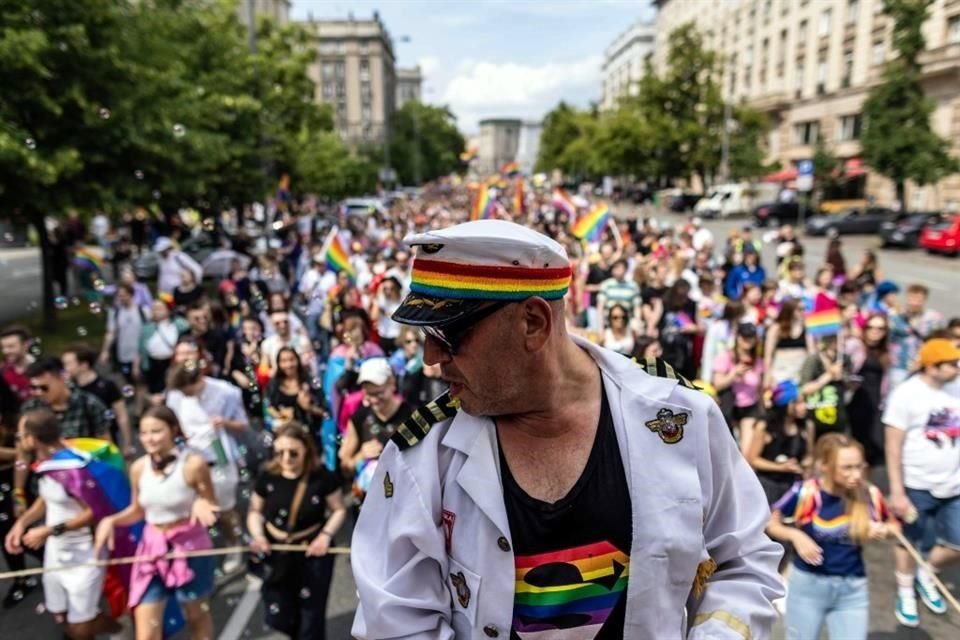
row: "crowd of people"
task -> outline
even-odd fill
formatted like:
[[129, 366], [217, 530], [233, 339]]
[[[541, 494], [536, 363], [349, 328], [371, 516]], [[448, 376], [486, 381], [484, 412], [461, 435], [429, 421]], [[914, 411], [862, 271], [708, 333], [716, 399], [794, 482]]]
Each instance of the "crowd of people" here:
[[[438, 366], [423, 362], [425, 334], [390, 318], [410, 288], [412, 256], [403, 239], [407, 234], [446, 227], [469, 217], [470, 192], [453, 188], [395, 201], [387, 213], [329, 213], [336, 226], [325, 228], [313, 202], [294, 203], [263, 231], [275, 241], [258, 243], [234, 234], [231, 248], [236, 254], [224, 279], [205, 282], [202, 266], [178, 246], [189, 234], [221, 229], [220, 221], [172, 224], [131, 216], [92, 235], [72, 216], [66, 226], [72, 240], [114, 248], [115, 284], [95, 287], [92, 295], [104, 296], [105, 335], [101, 344], [77, 343], [56, 354], [44, 352], [22, 325], [0, 331], [4, 361], [0, 381], [0, 530], [8, 569], [25, 569], [24, 553], [41, 556], [44, 566], [88, 563], [105, 554], [162, 557], [165, 552], [223, 548], [223, 554], [136, 562], [128, 573], [92, 566], [42, 574], [45, 606], [72, 639], [117, 629], [117, 619], [130, 609], [137, 638], [161, 638], [173, 606], [196, 639], [213, 635], [209, 601], [220, 577], [246, 570], [260, 577], [267, 626], [296, 638], [322, 638], [333, 565], [328, 549], [367, 495], [382, 449], [413, 410], [446, 389]], [[573, 275], [564, 305], [568, 330], [639, 363], [661, 358], [717, 402], [744, 457], [757, 474], [773, 513], [767, 533], [793, 551], [781, 569], [788, 586], [785, 614], [790, 637], [815, 639], [825, 623], [831, 638], [866, 638], [869, 605], [862, 546], [900, 529], [937, 570], [960, 557], [960, 318], [948, 319], [929, 307], [926, 286], [885, 279], [872, 252], [850, 266], [840, 240], [832, 238], [824, 264], [810, 264], [800, 238], [787, 226], [762, 236], [747, 226], [718, 239], [697, 218], [611, 217], [594, 242], [571, 234], [572, 215], [551, 205], [550, 192], [534, 191], [517, 211], [502, 207], [500, 214], [555, 239], [569, 254]], [[935, 614], [947, 608], [932, 578], [897, 547], [895, 615], [906, 627], [919, 625], [917, 597]], [[124, 467], [129, 479], [112, 510], [99, 503], [114, 490], [97, 479], [108, 466]], [[139, 282], [128, 261], [149, 248], [158, 256], [157, 282]], [[3, 605], [14, 608], [38, 585], [25, 577], [12, 580]], [[884, 465], [889, 482], [887, 497], [871, 483], [871, 470]], [[812, 320], [825, 310], [836, 315], [827, 329]], [[78, 478], [93, 477], [91, 492], [73, 491]], [[277, 544], [305, 544], [305, 551], [276, 551]], [[347, 262], [330, 252], [333, 244], [346, 248]], [[84, 438], [114, 443], [94, 451]]]

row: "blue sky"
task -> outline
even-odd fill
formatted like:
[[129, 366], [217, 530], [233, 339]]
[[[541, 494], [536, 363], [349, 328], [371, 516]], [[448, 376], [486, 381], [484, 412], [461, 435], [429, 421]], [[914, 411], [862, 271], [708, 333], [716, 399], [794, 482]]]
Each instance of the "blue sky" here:
[[[398, 65], [409, 66], [419, 63], [424, 72], [425, 101], [451, 105], [462, 132], [476, 134], [478, 120], [488, 117], [516, 117], [539, 119], [561, 99], [583, 107], [599, 98], [601, 54], [611, 41], [637, 19], [652, 20], [654, 16], [649, 0], [366, 0], [293, 0], [292, 18], [345, 18], [350, 11], [357, 19], [369, 18], [376, 9], [392, 36]], [[410, 42], [399, 41], [406, 35]]]

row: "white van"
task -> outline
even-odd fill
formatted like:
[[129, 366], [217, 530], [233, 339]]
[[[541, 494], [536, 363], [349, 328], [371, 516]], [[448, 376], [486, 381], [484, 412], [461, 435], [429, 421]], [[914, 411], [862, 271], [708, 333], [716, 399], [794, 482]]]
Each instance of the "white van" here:
[[775, 202], [780, 188], [778, 184], [762, 183], [755, 184], [729, 184], [719, 185], [710, 190], [707, 195], [696, 204], [695, 213], [702, 217], [720, 218], [733, 216], [750, 214], [756, 205], [767, 202]]

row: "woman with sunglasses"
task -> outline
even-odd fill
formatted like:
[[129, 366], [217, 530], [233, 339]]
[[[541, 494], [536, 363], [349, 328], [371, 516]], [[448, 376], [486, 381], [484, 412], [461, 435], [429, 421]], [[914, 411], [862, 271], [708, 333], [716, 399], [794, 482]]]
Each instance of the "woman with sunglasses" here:
[[[130, 474], [132, 495], [130, 505], [122, 511], [101, 521], [96, 530], [95, 543], [97, 551], [105, 547], [113, 550], [115, 528], [131, 526], [143, 520], [147, 523], [136, 551], [136, 556], [159, 557], [171, 551], [198, 551], [213, 548], [207, 529], [216, 523], [219, 509], [215, 499], [209, 466], [199, 454], [177, 447], [175, 440], [181, 436], [179, 421], [171, 408], [160, 406], [148, 409], [141, 418], [139, 427], [141, 443], [146, 454], [131, 465]], [[137, 640], [159, 640], [163, 633], [163, 617], [167, 600], [174, 596], [183, 608], [192, 638], [213, 637], [213, 624], [208, 601], [214, 587], [215, 558], [211, 555], [167, 561], [143, 561], [132, 564], [128, 603], [133, 609]]]
[[868, 463], [874, 465], [884, 463], [883, 437], [884, 433], [881, 418], [885, 400], [889, 391], [889, 370], [890, 366], [889, 327], [888, 319], [883, 313], [875, 312], [868, 316], [862, 330], [862, 335], [858, 338], [847, 342], [846, 347], [851, 360], [854, 374], [851, 379], [857, 386], [848, 404], [847, 411], [853, 437], [863, 446]]
[[[252, 538], [251, 549], [264, 564], [262, 592], [266, 625], [295, 639], [322, 640], [325, 636], [326, 605], [333, 571], [333, 557], [327, 553], [347, 514], [337, 477], [322, 466], [311, 435], [300, 423], [290, 422], [275, 431], [273, 443], [274, 457], [257, 479], [247, 515], [247, 527]], [[271, 552], [271, 544], [307, 544], [305, 556], [300, 552]]]
[[633, 350], [635, 341], [635, 336], [629, 324], [630, 317], [626, 307], [621, 304], [615, 304], [609, 308], [603, 335], [603, 347], [629, 357]]

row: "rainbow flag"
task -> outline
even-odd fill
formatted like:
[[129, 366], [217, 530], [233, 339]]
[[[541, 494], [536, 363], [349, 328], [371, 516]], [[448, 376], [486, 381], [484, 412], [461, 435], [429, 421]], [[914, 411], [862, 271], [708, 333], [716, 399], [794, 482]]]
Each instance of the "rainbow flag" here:
[[552, 196], [552, 205], [556, 210], [566, 212], [571, 219], [575, 218], [577, 208], [569, 194], [564, 189], [557, 187], [559, 188], [554, 189]]
[[805, 300], [805, 309], [804, 318], [806, 331], [816, 338], [836, 335], [840, 332], [842, 321], [841, 313], [836, 298], [823, 293], [818, 293], [814, 298]]
[[474, 147], [464, 151], [460, 153], [459, 157], [462, 163], [469, 164], [476, 157], [478, 153], [478, 148]]
[[345, 272], [349, 275], [351, 282], [356, 282], [356, 274], [349, 260], [349, 255], [340, 238], [338, 232], [338, 228], [334, 227], [327, 239], [327, 248], [325, 254], [327, 267], [338, 273]]
[[518, 176], [521, 170], [520, 163], [517, 161], [511, 161], [513, 162], [508, 162], [501, 166], [500, 173], [509, 177], [513, 177]]
[[608, 206], [602, 201], [593, 206], [587, 213], [576, 220], [571, 229], [571, 233], [577, 238], [593, 242], [600, 239], [610, 217], [610, 212]]
[[533, 555], [516, 555], [515, 560], [515, 592], [512, 628], [519, 634], [564, 633], [563, 637], [592, 638], [598, 633], [626, 591], [630, 575], [630, 557], [607, 540], [600, 542]]
[[515, 215], [519, 215], [525, 212], [525, 208], [523, 184], [523, 179], [518, 177], [514, 193], [513, 202], [513, 211]]
[[81, 247], [75, 250], [73, 261], [74, 267], [78, 269], [92, 272], [101, 273], [104, 265], [104, 260], [101, 254], [98, 252], [86, 247]]
[[476, 195], [471, 212], [470, 220], [490, 219], [494, 217], [495, 204], [495, 200], [490, 197], [490, 190], [488, 185], [484, 182], [479, 188]]

